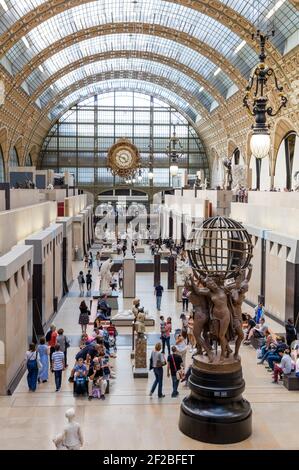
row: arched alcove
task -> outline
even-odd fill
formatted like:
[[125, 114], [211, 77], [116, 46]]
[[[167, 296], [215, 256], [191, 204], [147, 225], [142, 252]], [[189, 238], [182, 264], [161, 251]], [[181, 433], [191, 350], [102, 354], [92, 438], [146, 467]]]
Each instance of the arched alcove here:
[[19, 157], [18, 152], [15, 146], [11, 149], [9, 159], [9, 167], [18, 167], [19, 165]]

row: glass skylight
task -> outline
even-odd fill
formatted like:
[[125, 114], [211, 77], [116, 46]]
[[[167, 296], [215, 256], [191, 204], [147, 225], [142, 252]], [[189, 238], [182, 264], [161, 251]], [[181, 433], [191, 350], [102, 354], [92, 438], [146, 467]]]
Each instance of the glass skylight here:
[[200, 74], [225, 97], [229, 88], [233, 85], [232, 80], [223, 72], [215, 78], [213, 74], [217, 67], [212, 61], [188, 47], [174, 41], [158, 37], [142, 34], [134, 35], [126, 34], [114, 34], [92, 38], [76, 43], [69, 47], [57, 53], [47, 60], [42, 65], [45, 72], [42, 76], [36, 68], [27, 79], [27, 83], [30, 89], [34, 91], [49, 77], [71, 63], [81, 60], [86, 57], [101, 53], [109, 53], [109, 51], [137, 51], [157, 54], [171, 58], [179, 64], [183, 64]]
[[175, 107], [193, 122], [201, 118], [197, 111], [182, 98], [170, 90], [163, 87], [157, 84], [147, 82], [139, 80], [129, 79], [116, 79], [114, 80], [107, 80], [100, 83], [89, 85], [74, 92], [69, 95], [58, 104], [51, 112], [50, 119], [55, 119], [72, 105], [79, 102], [88, 97], [98, 94], [106, 93], [113, 90], [132, 90], [154, 96], [161, 99]]
[[26, 38], [31, 47], [27, 48], [22, 40], [18, 41], [8, 52], [7, 57], [13, 64], [14, 72], [20, 71], [32, 58], [58, 40], [78, 31], [85, 31], [89, 28], [109, 23], [145, 23], [153, 25], [159, 25], [183, 32], [207, 44], [225, 57], [245, 76], [256, 62], [258, 56], [247, 44], [238, 55], [233, 53], [242, 39], [221, 23], [206, 15], [173, 2], [158, 0], [140, 0], [135, 4], [128, 0], [99, 0], [77, 6], [50, 18], [36, 27], [27, 34]]
[[299, 29], [299, 11], [291, 5], [288, 0], [281, 3], [280, 7], [276, 9], [274, 14], [268, 19], [267, 15], [273, 8], [277, 4], [277, 0], [219, 0], [224, 4], [238, 12], [257, 27], [257, 26], [263, 31], [272, 30], [273, 22], [276, 33], [273, 39], [271, 38], [272, 43], [283, 53], [285, 43], [288, 37], [290, 37], [295, 31]]
[[[113, 71], [134, 71], [140, 74], [145, 73], [163, 77], [171, 82], [179, 86], [191, 94], [208, 110], [209, 110], [214, 99], [206, 90], [200, 90], [200, 84], [178, 70], [163, 64], [151, 61], [135, 58], [128, 59], [124, 58], [113, 59], [105, 60], [86, 65], [69, 73], [56, 81], [53, 85], [56, 92], [60, 92], [74, 83], [84, 79], [93, 75], [101, 74]], [[55, 94], [53, 90], [49, 88], [40, 97], [41, 106], [45, 106]]]

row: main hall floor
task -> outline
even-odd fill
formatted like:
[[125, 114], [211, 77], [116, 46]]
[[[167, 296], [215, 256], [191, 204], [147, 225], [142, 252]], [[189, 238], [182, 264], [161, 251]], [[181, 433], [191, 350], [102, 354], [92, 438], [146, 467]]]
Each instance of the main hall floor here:
[[[69, 372], [64, 372], [62, 390], [55, 394], [54, 377], [50, 376], [50, 382], [39, 385], [35, 394], [27, 391], [26, 374], [12, 396], [0, 397], [0, 414], [2, 431], [0, 435], [0, 449], [55, 449], [51, 439], [61, 431], [65, 422], [64, 413], [70, 407], [75, 407], [77, 418], [81, 425], [84, 437], [84, 449], [124, 450], [145, 449], [252, 449], [299, 449], [299, 444], [296, 430], [299, 420], [299, 392], [291, 392], [286, 390], [281, 383], [277, 385], [271, 383], [271, 376], [264, 367], [256, 364], [256, 353], [251, 346], [242, 346], [241, 355], [246, 387], [244, 395], [250, 402], [253, 410], [253, 434], [249, 439], [237, 444], [224, 446], [201, 443], [184, 436], [178, 429], [178, 420], [181, 400], [188, 390], [181, 386], [179, 398], [171, 398], [171, 382], [164, 372], [164, 388], [165, 398], [149, 397], [149, 389], [154, 377], [150, 371], [148, 379], [133, 379], [130, 355], [130, 328], [119, 328], [119, 343], [117, 357], [113, 362], [117, 378], [111, 382], [110, 392], [105, 401], [96, 400], [88, 401], [86, 397], [73, 398], [72, 385], [67, 381]], [[76, 280], [54, 321], [58, 328], [62, 327], [71, 340], [72, 346], [69, 350], [69, 365], [73, 363], [72, 359], [76, 352], [81, 329], [78, 323], [78, 307], [81, 300]], [[156, 326], [147, 330], [149, 342], [149, 355], [159, 332], [159, 316], [155, 308], [155, 298], [153, 294], [153, 273], [137, 273], [137, 294], [145, 308], [156, 320]], [[176, 303], [174, 291], [168, 291], [166, 274], [162, 274], [162, 283], [165, 289], [162, 305], [162, 314], [172, 317], [174, 329], [180, 326], [181, 303]], [[131, 300], [119, 300], [120, 311], [131, 307]], [[74, 266], [75, 279], [82, 263], [76, 262]], [[282, 328], [272, 323], [270, 325], [277, 333]], [[93, 267], [94, 281], [97, 277], [97, 269]], [[145, 256], [138, 253], [139, 259]]]

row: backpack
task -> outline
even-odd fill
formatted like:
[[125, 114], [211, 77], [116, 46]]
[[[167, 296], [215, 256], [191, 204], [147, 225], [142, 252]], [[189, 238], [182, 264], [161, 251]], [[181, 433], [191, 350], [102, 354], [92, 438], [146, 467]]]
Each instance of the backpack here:
[[52, 332], [53, 331], [49, 330], [46, 335], [45, 340], [48, 342], [51, 340]]

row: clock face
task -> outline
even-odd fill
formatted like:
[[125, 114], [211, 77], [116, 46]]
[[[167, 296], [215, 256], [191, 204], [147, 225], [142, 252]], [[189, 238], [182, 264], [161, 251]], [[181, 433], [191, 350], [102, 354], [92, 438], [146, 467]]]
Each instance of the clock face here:
[[119, 168], [126, 169], [131, 167], [132, 165], [133, 160], [133, 156], [130, 150], [128, 149], [121, 149], [117, 151], [115, 155], [115, 161]]
[[117, 175], [121, 177], [127, 177], [131, 175], [134, 170], [139, 167], [140, 163], [140, 155], [138, 150], [136, 146], [131, 142], [127, 139], [124, 138], [120, 139], [109, 149], [107, 163], [112, 172]]

